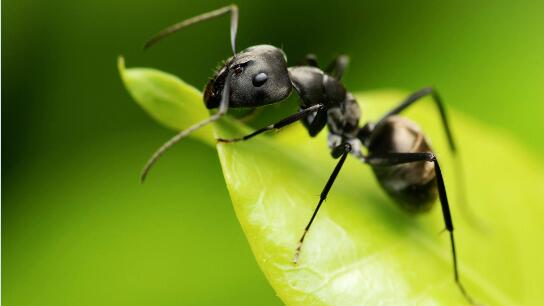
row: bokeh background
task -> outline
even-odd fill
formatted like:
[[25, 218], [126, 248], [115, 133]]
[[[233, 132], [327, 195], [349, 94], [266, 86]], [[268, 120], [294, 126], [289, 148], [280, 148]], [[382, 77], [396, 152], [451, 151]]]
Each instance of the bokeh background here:
[[[117, 55], [125, 55], [128, 66], [153, 66], [176, 74], [201, 89], [218, 62], [229, 55], [228, 23], [225, 17], [184, 31], [145, 53], [140, 50], [145, 40], [159, 29], [177, 21], [230, 3], [222, 1], [186, 1], [182, 0], [128, 1], [4, 0], [2, 6], [2, 300], [5, 305], [273, 305], [281, 304], [257, 267], [231, 207], [215, 151], [191, 139], [179, 144], [158, 164], [145, 186], [138, 183], [139, 170], [151, 152], [173, 133], [153, 122], [130, 98], [121, 84], [116, 68]], [[350, 54], [352, 61], [344, 81], [352, 91], [381, 88], [417, 89], [427, 85], [436, 85], [448, 105], [514, 136], [531, 151], [544, 154], [544, 34], [544, 1], [291, 1], [237, 1], [240, 8], [239, 48], [265, 42], [284, 47], [292, 64], [299, 62], [308, 51], [317, 54], [324, 65], [337, 53]]]

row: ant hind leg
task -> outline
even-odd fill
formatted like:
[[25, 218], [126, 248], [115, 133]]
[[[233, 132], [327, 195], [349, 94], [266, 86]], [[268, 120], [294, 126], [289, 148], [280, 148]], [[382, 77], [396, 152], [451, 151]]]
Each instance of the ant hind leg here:
[[465, 177], [461, 157], [458, 153], [456, 142], [455, 142], [444, 104], [438, 92], [432, 87], [425, 87], [413, 93], [409, 96], [397, 106], [384, 115], [382, 117], [376, 124], [376, 126], [387, 119], [389, 117], [400, 113], [416, 103], [423, 100], [424, 97], [431, 96], [433, 101], [438, 109], [440, 118], [442, 122], [443, 128], [447, 138], [448, 144], [454, 158], [455, 175], [457, 191], [456, 197], [459, 201], [460, 211], [467, 222], [474, 228], [482, 230], [486, 228], [482, 222], [471, 210], [466, 198], [466, 188]]
[[453, 231], [454, 231], [453, 223], [444, 181], [441, 169], [436, 156], [430, 152], [419, 152], [415, 153], [391, 153], [384, 155], [374, 156], [370, 156], [365, 159], [367, 163], [372, 166], [391, 166], [408, 163], [422, 161], [432, 162], [434, 165], [434, 169], [436, 177], [438, 193], [446, 229], [449, 233], [453, 264], [454, 279], [459, 289], [467, 301], [472, 305], [476, 305], [473, 298], [468, 293], [461, 282], [459, 275], [456, 249]]

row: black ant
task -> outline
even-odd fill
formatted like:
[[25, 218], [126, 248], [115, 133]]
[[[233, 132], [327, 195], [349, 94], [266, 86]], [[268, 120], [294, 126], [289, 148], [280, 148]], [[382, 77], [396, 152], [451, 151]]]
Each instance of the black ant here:
[[[353, 95], [345, 89], [340, 81], [348, 62], [347, 56], [339, 56], [324, 70], [318, 69], [316, 57], [308, 54], [305, 66], [288, 67], [285, 53], [279, 48], [269, 45], [256, 45], [237, 53], [235, 44], [238, 22], [238, 9], [236, 5], [230, 5], [177, 23], [160, 32], [147, 42], [144, 49], [149, 48], [160, 40], [187, 26], [227, 14], [231, 15], [230, 35], [233, 54], [215, 74], [204, 89], [204, 102], [208, 109], [219, 109], [212, 116], [180, 132], [156, 151], [145, 166], [141, 176], [143, 182], [151, 167], [168, 148], [192, 132], [222, 117], [229, 108], [255, 108], [284, 100], [291, 94], [293, 87], [300, 98], [300, 111], [279, 121], [239, 138], [217, 140], [223, 143], [230, 143], [247, 140], [266, 131], [277, 130], [300, 120], [313, 138], [327, 126], [329, 131], [328, 142], [332, 157], [339, 160], [321, 193], [319, 201], [300, 239], [293, 260], [296, 265], [305, 238], [321, 206], [328, 194], [347, 157], [350, 153], [363, 162], [370, 165], [379, 183], [389, 196], [404, 209], [416, 213], [428, 211], [438, 196], [440, 200], [446, 229], [449, 233], [453, 262], [454, 279], [463, 296], [473, 305], [473, 300], [464, 288], [460, 280], [453, 231], [454, 229], [444, 182], [439, 163], [424, 134], [416, 124], [397, 115], [424, 97], [431, 96], [438, 108], [451, 151], [455, 153], [456, 149], [443, 104], [437, 92], [429, 87], [415, 92], [375, 123], [369, 122], [360, 127], [359, 122], [361, 115], [359, 107]], [[367, 155], [363, 154], [362, 147], [367, 147]]]

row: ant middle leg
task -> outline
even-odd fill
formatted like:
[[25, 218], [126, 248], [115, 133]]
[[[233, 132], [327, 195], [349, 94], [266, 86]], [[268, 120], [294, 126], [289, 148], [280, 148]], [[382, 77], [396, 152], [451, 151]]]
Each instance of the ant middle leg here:
[[251, 138], [267, 131], [273, 130], [277, 130], [282, 128], [304, 118], [314, 112], [319, 112], [324, 109], [324, 104], [317, 104], [304, 109], [303, 109], [298, 112], [283, 119], [275, 123], [259, 129], [247, 135], [237, 138], [226, 139], [222, 138], [218, 138], [217, 141], [223, 143], [230, 143], [247, 140]]
[[333, 149], [332, 153], [333, 157], [337, 158], [340, 157], [340, 159], [335, 167], [322, 191], [320, 195], [319, 201], [307, 225], [304, 230], [303, 234], [299, 240], [298, 246], [297, 246], [293, 260], [294, 264], [298, 263], [299, 256], [301, 251], [304, 240], [319, 210], [326, 198], [347, 157], [350, 152], [351, 152], [352, 148], [349, 143], [345, 143], [340, 145]]
[[459, 276], [457, 256], [455, 242], [453, 233], [454, 228], [450, 210], [444, 181], [441, 169], [436, 156], [430, 152], [419, 152], [415, 153], [390, 153], [383, 155], [368, 156], [366, 159], [366, 163], [370, 165], [379, 167], [384, 166], [391, 166], [422, 161], [432, 162], [434, 164], [434, 168], [437, 184], [438, 194], [441, 206], [446, 229], [449, 233], [453, 264], [454, 279], [459, 289], [464, 297], [470, 304], [475, 305], [474, 299], [470, 296], [462, 284]]

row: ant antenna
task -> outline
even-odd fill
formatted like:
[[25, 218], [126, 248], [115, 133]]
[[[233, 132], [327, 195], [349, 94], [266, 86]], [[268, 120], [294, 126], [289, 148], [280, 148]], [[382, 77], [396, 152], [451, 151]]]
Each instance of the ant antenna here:
[[218, 112], [206, 119], [199, 122], [184, 130], [183, 130], [166, 142], [158, 149], [155, 151], [146, 164], [142, 171], [140, 178], [141, 183], [144, 182], [147, 175], [152, 167], [161, 156], [170, 148], [180, 140], [188, 135], [193, 132], [205, 126], [206, 125], [218, 120], [220, 118], [227, 112], [229, 104], [230, 96], [230, 86], [231, 72], [227, 76], [223, 90]]
[[238, 7], [233, 4], [194, 17], [184, 20], [173, 25], [165, 29], [158, 33], [154, 36], [145, 44], [144, 49], [145, 50], [151, 47], [164, 38], [176, 32], [181, 29], [194, 24], [221, 16], [230, 12], [231, 16], [231, 23], [230, 28], [231, 44], [233, 55], [237, 54], [235, 46], [238, 23]]

